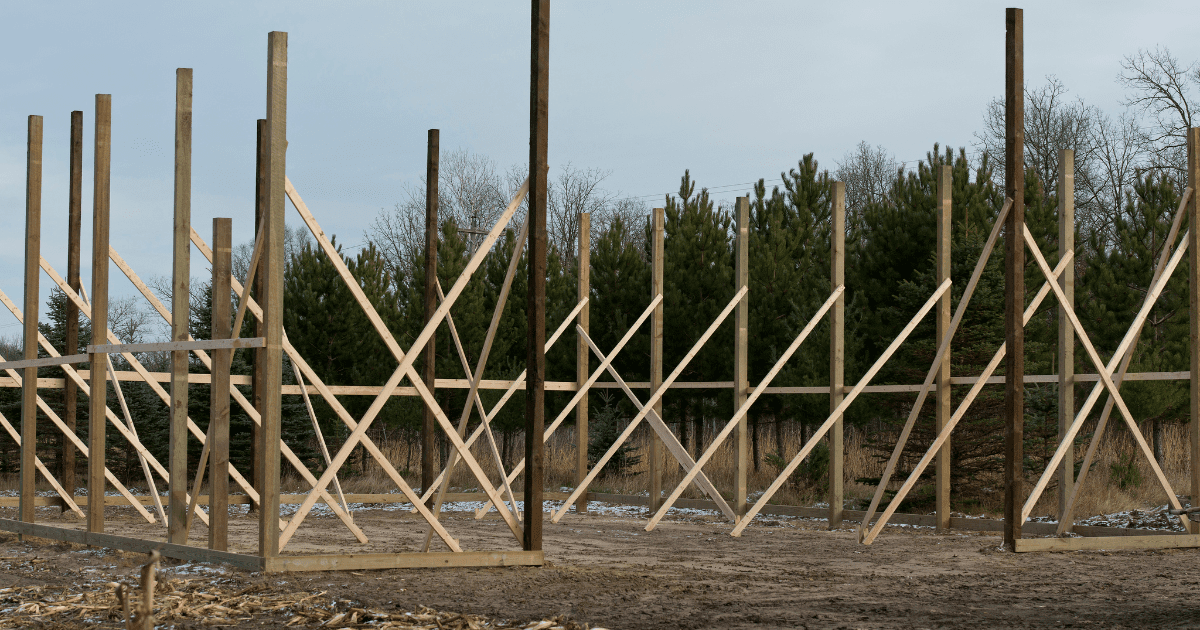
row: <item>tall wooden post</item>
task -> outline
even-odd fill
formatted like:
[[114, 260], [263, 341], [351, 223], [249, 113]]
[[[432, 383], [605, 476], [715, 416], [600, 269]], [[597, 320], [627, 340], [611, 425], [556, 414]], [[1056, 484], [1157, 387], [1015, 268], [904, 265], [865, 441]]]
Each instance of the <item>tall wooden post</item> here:
[[[739, 409], [749, 396], [748, 375], [748, 338], [749, 318], [748, 297], [744, 297], [735, 308], [734, 362], [733, 377], [734, 410]], [[735, 201], [735, 258], [734, 289], [735, 293], [748, 285], [749, 215], [748, 197], [737, 197]], [[746, 499], [750, 457], [750, 443], [747, 418], [743, 416], [736, 429], [736, 446], [735, 510], [738, 515], [745, 514], [747, 507]]]
[[[1189, 426], [1192, 506], [1200, 504], [1200, 315], [1200, 271], [1200, 186], [1200, 128], [1188, 128], [1187, 137], [1187, 156], [1188, 184], [1193, 191], [1188, 202], [1188, 225], [1192, 227], [1188, 232], [1189, 280], [1190, 340], [1190, 422]], [[1200, 533], [1200, 524], [1189, 521], [1189, 528], [1192, 533]]]
[[[27, 140], [27, 171], [23, 327], [23, 356], [27, 361], [38, 357], [38, 316], [39, 302], [42, 163], [43, 120], [42, 116], [32, 115], [28, 117]], [[27, 522], [34, 522], [36, 495], [35, 491], [36, 473], [35, 465], [37, 442], [36, 428], [37, 418], [37, 366], [23, 369], [21, 427], [19, 520]]]
[[[267, 119], [258, 119], [256, 123], [256, 170], [255, 215], [254, 223], [256, 243], [259, 229], [265, 229], [267, 177]], [[265, 410], [263, 399], [265, 388], [266, 347], [253, 348], [252, 388], [255, 408], [261, 418]], [[254, 425], [253, 430], [253, 440], [252, 453], [253, 487], [261, 495], [264, 486], [262, 464], [264, 450], [262, 425]], [[260, 255], [258, 266], [255, 276], [253, 294], [257, 303], [262, 304], [266, 294], [266, 256]], [[265, 338], [266, 324], [262, 319], [254, 318], [255, 336]], [[259, 504], [251, 503], [250, 510], [257, 508]]]
[[[190, 235], [191, 143], [192, 111], [192, 69], [180, 67], [177, 71], [175, 128], [174, 201], [172, 296], [172, 341], [187, 341], [189, 332], [190, 298]], [[175, 349], [172, 353], [171, 367], [171, 404], [169, 426], [169, 475], [168, 542], [186, 545], [187, 509], [187, 483], [188, 351]]]
[[[951, 277], [952, 205], [952, 166], [943, 164], [938, 171], [938, 213], [936, 255], [936, 281], [939, 285]], [[951, 442], [948, 438], [938, 452], [935, 461], [935, 493], [936, 527], [940, 532], [950, 528], [950, 494]], [[937, 394], [936, 401], [935, 429], [938, 435], [952, 416], [950, 351], [947, 350], [936, 375]], [[951, 295], [947, 290], [936, 305], [936, 346], [940, 348], [949, 332], [951, 317]]]
[[[1074, 418], [1075, 400], [1074, 350], [1075, 346], [1074, 330], [1066, 315], [1065, 309], [1060, 303], [1058, 310], [1058, 380], [1059, 387], [1058, 430], [1059, 437], [1065, 435]], [[1063, 149], [1059, 156], [1058, 190], [1059, 254], [1060, 258], [1075, 249], [1074, 194], [1074, 152], [1070, 149]], [[1066, 518], [1067, 501], [1074, 483], [1074, 447], [1069, 447], [1059, 467], [1059, 511], [1060, 523]], [[1065, 269], [1058, 280], [1068, 302], [1074, 309], [1074, 264]]]
[[1013, 202], [1007, 218], [1005, 237], [1005, 295], [1006, 367], [1005, 392], [1005, 448], [1004, 547], [1015, 550], [1015, 540], [1021, 537], [1022, 524], [1020, 517], [1023, 500], [1024, 348], [1023, 321], [1024, 299], [1024, 268], [1025, 248], [1023, 238], [1024, 214], [1024, 194], [1023, 11], [1017, 8], [1007, 8], [1006, 13], [1006, 52], [1005, 121], [1006, 128], [1005, 193]]
[[[425, 251], [424, 312], [424, 324], [428, 325], [437, 307], [437, 273], [439, 169], [440, 149], [440, 133], [438, 129], [429, 129], [428, 136], [426, 187]], [[423, 408], [421, 431], [421, 475], [422, 493], [432, 487], [437, 472], [436, 451], [436, 438], [438, 426], [434, 409], [425, 401]], [[436, 377], [436, 334], [430, 337], [424, 349], [422, 378], [432, 394], [434, 390]]]
[[545, 343], [545, 292], [547, 231], [546, 227], [548, 152], [548, 85], [550, 0], [531, 0], [531, 73], [530, 106], [529, 211], [527, 316], [528, 322], [525, 442], [526, 464], [524, 479], [524, 550], [531, 551], [542, 550], [544, 453]]
[[265, 299], [263, 305], [265, 325], [265, 354], [263, 381], [263, 412], [262, 419], [263, 441], [261, 466], [263, 471], [263, 483], [259, 519], [259, 554], [265, 558], [279, 555], [279, 511], [282, 363], [285, 179], [287, 58], [287, 32], [269, 32], [268, 40], [267, 105], [266, 199], [265, 280]]
[[[590, 298], [590, 213], [584, 212], [579, 217], [577, 287], [577, 301]], [[576, 444], [577, 448], [576, 475], [576, 485], [581, 485], [588, 472], [589, 418], [588, 396], [583, 396], [577, 404], [576, 413]], [[590, 350], [586, 341], [582, 336], [577, 336], [577, 345], [576, 350], [577, 386], [582, 388], [590, 374]], [[590, 300], [579, 312], [577, 323], [583, 331], [590, 334]], [[581, 514], [586, 513], [588, 503], [586, 493], [582, 493], [576, 504], [576, 513]]]
[[[828, 478], [829, 528], [834, 529], [842, 526], [844, 499], [844, 418], [839, 417], [829, 431], [829, 465]], [[835, 411], [844, 399], [845, 333], [845, 300], [844, 293], [835, 301], [829, 312], [830, 330], [830, 412]], [[845, 282], [845, 183], [836, 180], [832, 185], [830, 242], [831, 246], [831, 291]]]
[[[108, 319], [108, 270], [111, 152], [111, 94], [97, 94], [95, 104], [93, 223], [91, 313], [92, 345], [105, 344]], [[104, 532], [105, 480], [105, 455], [107, 354], [89, 354], [90, 367], [88, 487], [88, 508], [87, 513], [88, 531], [99, 533]]]
[[[228, 545], [230, 378], [232, 349], [213, 349], [210, 388], [210, 453], [211, 457], [208, 548], [225, 551]], [[213, 340], [231, 338], [231, 293], [232, 219], [216, 217], [213, 221], [213, 238], [211, 336]]]
[[[83, 112], [76, 110], [71, 113], [70, 150], [70, 174], [68, 212], [67, 284], [78, 294], [80, 290], [80, 249], [81, 227]], [[73, 442], [60, 432], [59, 443], [62, 463], [59, 467], [60, 483], [73, 498], [76, 487], [76, 451]], [[72, 300], [66, 300], [65, 312], [66, 316], [65, 346], [62, 354], [77, 354], [79, 346], [79, 306]], [[77, 384], [71, 379], [65, 379], [64, 392], [63, 420], [66, 427], [73, 433], [77, 430]], [[64, 501], [61, 510], [65, 513], [68, 509]]]
[[[651, 217], [651, 299], [664, 293], [665, 231], [665, 219], [664, 208], [654, 208]], [[660, 301], [651, 314], [650, 383], [651, 392], [657, 391], [663, 381], [663, 350], [664, 316], [662, 301]], [[651, 430], [648, 436], [649, 443], [648, 459], [650, 511], [654, 512], [661, 507], [662, 464], [664, 448], [660, 438]], [[654, 406], [654, 410], [662, 419], [663, 409], [662, 396]]]

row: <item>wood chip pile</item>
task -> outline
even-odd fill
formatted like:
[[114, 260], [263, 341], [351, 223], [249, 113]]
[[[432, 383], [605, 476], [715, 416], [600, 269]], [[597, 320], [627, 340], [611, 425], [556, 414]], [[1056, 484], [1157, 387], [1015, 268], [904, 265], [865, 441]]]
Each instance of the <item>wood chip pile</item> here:
[[[154, 595], [154, 615], [156, 624], [186, 627], [233, 627], [244, 623], [270, 619], [288, 619], [286, 626], [297, 628], [321, 627], [336, 630], [343, 628], [462, 630], [513, 628], [528, 630], [587, 630], [588, 626], [559, 618], [520, 623], [423, 608], [408, 612], [387, 612], [359, 607], [350, 602], [332, 601], [325, 593], [274, 593], [268, 586], [258, 585], [238, 590], [215, 585], [208, 579], [171, 578], [158, 582]], [[27, 586], [0, 589], [0, 628], [123, 626], [124, 615], [117, 595], [118, 583], [95, 582], [89, 591], [72, 593], [59, 587]]]

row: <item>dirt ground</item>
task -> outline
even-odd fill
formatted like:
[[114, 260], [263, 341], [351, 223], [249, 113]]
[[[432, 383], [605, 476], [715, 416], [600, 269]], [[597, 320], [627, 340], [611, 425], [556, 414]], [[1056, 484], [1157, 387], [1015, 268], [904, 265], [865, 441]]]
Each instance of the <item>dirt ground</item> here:
[[[1200, 628], [1200, 550], [1015, 554], [1000, 552], [996, 535], [961, 532], [939, 534], [930, 529], [889, 527], [871, 547], [860, 546], [851, 528], [829, 532], [821, 521], [759, 517], [740, 539], [729, 537], [729, 525], [712, 516], [679, 515], [647, 533], [637, 508], [626, 508], [623, 515], [567, 515], [560, 524], [545, 523], [546, 566], [538, 568], [434, 569], [268, 575], [164, 560], [163, 579], [176, 575], [237, 589], [263, 586], [276, 591], [327, 593], [323, 598], [378, 610], [412, 610], [422, 606], [503, 620], [571, 619], [582, 625], [609, 628], [1007, 628], [1011, 627]], [[38, 585], [65, 592], [109, 581], [132, 581], [144, 555], [99, 550], [0, 533], [0, 616], [14, 610], [2, 600], [5, 588]], [[423, 539], [424, 529], [408, 511], [370, 508], [356, 512], [355, 520], [376, 542], [362, 548], [333, 517], [317, 517], [296, 536], [297, 552], [339, 546], [346, 551], [412, 550]], [[446, 527], [463, 542], [463, 549], [517, 548], [511, 534], [495, 516], [476, 522], [467, 511], [446, 514]], [[162, 531], [137, 524], [131, 511], [110, 509], [109, 532], [162, 537]], [[227, 628], [310, 627], [283, 616], [267, 615]], [[254, 527], [254, 516], [230, 519], [237, 549]], [[43, 627], [122, 627], [113, 621], [48, 626]], [[56, 522], [49, 509], [39, 511], [39, 521]], [[173, 627], [205, 627], [200, 622]]]

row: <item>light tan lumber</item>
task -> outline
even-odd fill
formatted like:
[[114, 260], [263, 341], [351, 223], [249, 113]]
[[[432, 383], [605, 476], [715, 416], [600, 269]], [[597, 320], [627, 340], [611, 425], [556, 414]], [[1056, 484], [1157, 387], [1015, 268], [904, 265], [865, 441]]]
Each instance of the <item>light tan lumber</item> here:
[[[146, 455], [145, 448], [138, 448], [138, 457], [147, 484], [147, 488], [154, 501], [157, 512], [164, 525], [168, 522]], [[114, 376], [115, 370], [110, 357], [106, 357], [106, 362], [109, 373], [113, 378], [114, 389], [128, 429], [133, 436], [138, 437], [136, 429], [119, 381]]]
[[211, 340], [190, 340], [167, 342], [88, 345], [88, 351], [98, 353], [162, 352], [171, 351], [214, 350], [264, 347], [265, 343], [263, 337], [250, 338]]
[[1097, 550], [1135, 550], [1200, 547], [1200, 535], [1192, 534], [1181, 534], [1177, 535], [1157, 535], [1065, 538], [1044, 538], [1020, 539], [1016, 541], [1015, 552], [1055, 552]]
[[[653, 392], [643, 408], [634, 417], [612, 445], [593, 467], [581, 485], [574, 489], [571, 496], [553, 516], [552, 522], [557, 523], [578, 498], [587, 488], [641, 421], [668, 390], [670, 385], [683, 371], [689, 363], [732, 312], [739, 302], [745, 298], [748, 288], [744, 287], [738, 291], [664, 381], [662, 385]], [[699, 473], [699, 466], [695, 466], [692, 471]], [[655, 297], [655, 302], [661, 301], [661, 295]], [[602, 364], [606, 370], [611, 361]], [[651, 496], [652, 504], [655, 498]], [[607, 357], [611, 360], [612, 356]]]
[[40, 297], [38, 261], [40, 257], [41, 224], [42, 164], [43, 118], [32, 114], [28, 119], [24, 285], [24, 310], [27, 316], [23, 322], [23, 364], [24, 372], [24, 386], [22, 390], [21, 417], [22, 435], [28, 439], [21, 441], [19, 478], [20, 492], [19, 519], [26, 522], [35, 522], [34, 499], [36, 487], [37, 407], [37, 367], [31, 363], [38, 359], [38, 317]]
[[645, 527], [646, 531], [652, 531], [690, 483], [701, 473], [703, 467], [717, 451], [722, 443], [734, 429], [739, 421], [764, 391], [816, 326], [825, 316], [845, 290], [845, 285], [839, 285], [831, 294], [806, 325], [779, 357], [776, 362], [735, 413], [725, 426], [713, 439], [709, 446], [658, 509]]
[[[77, 514], [81, 519], [86, 515], [73, 499], [72, 495], [67, 492], [54, 476], [44, 465], [40, 458], [35, 458], [35, 467], [53, 488], [68, 508]], [[0, 413], [0, 424], [19, 447], [21, 443], [21, 436], [4, 416]], [[43, 498], [35, 496], [34, 505], [42, 505], [37, 499]], [[17, 496], [18, 506], [21, 498]]]
[[[1074, 333], [1063, 311], [1060, 307], [1057, 314], [1058, 322], [1058, 436], [1065, 435], [1074, 416], [1076, 381], [1074, 377], [1075, 349]], [[1073, 149], [1062, 149], [1059, 153], [1058, 188], [1058, 242], [1060, 259], [1067, 251], [1075, 251], [1074, 154]], [[1074, 445], [1068, 445], [1063, 459], [1057, 469], [1059, 481], [1059, 522], [1068, 521], [1067, 502], [1074, 480]], [[1074, 307], [1075, 273], [1073, 267], [1065, 270], [1058, 279], [1070, 306]], [[1121, 370], [1117, 380], [1124, 374], [1125, 370]], [[1174, 233], [1168, 244], [1174, 242]]]
[[[174, 218], [172, 236], [172, 305], [171, 340], [177, 342], [187, 341], [190, 312], [190, 246], [188, 239], [191, 216], [192, 68], [178, 68], [176, 74], [175, 142], [174, 171]], [[176, 350], [172, 352], [171, 365], [172, 378], [170, 391], [168, 456], [169, 482], [168, 543], [186, 544], [187, 504], [187, 468], [188, 351]], [[99, 252], [107, 266], [107, 245]], [[104, 341], [96, 341], [93, 345], [102, 345]]]
[[[579, 216], [577, 271], [577, 296], [579, 301], [584, 302], [590, 295], [590, 252], [591, 214], [583, 211]], [[585, 396], [576, 404], [576, 484], [582, 482], [588, 470], [589, 430], [589, 397]], [[590, 333], [590, 308], [585, 305], [579, 312], [577, 325], [583, 333], [576, 341], [576, 384], [581, 387], [586, 380], [589, 372], [590, 354], [588, 348], [588, 342], [584, 336]], [[587, 498], [582, 496], [575, 506], [577, 514], [587, 513]]]
[[[212, 355], [212, 381], [210, 385], [210, 415], [209, 430], [211, 446], [209, 454], [211, 460], [210, 494], [214, 499], [209, 511], [210, 523], [208, 541], [208, 548], [223, 551], [228, 549], [228, 518], [230, 422], [230, 377], [233, 349], [215, 349]], [[213, 240], [214, 258], [211, 281], [211, 336], [213, 341], [235, 341], [231, 326], [232, 227], [231, 218], [213, 218]], [[198, 487], [193, 494], [193, 500], [200, 494]]]
[[[663, 297], [665, 288], [664, 270], [665, 266], [665, 208], [653, 208], [651, 216], [651, 297]], [[655, 308], [650, 321], [650, 390], [655, 391], [661, 387], [663, 375], [664, 306], [661, 300]], [[662, 470], [663, 448], [657, 436], [652, 433], [647, 441], [648, 446], [646, 456], [648, 463], [648, 489], [652, 509], [661, 505], [663, 468]], [[663, 406], [661, 401], [653, 405], [654, 411], [661, 417]]]
[[[327, 466], [332, 462], [325, 439], [309, 397], [307, 387], [303, 387], [304, 379], [297, 364], [293, 360], [292, 365], [294, 374], [297, 384], [301, 386], [302, 397], [322, 454]], [[344, 510], [349, 514], [350, 510], [336, 474], [332, 482]]]
[[[108, 291], [108, 261], [104, 253], [108, 250], [109, 232], [111, 156], [111, 95], [97, 94], [95, 98], [95, 137], [94, 164], [92, 278], [93, 312], [92, 343], [103, 343], [107, 325]], [[89, 398], [89, 443], [88, 474], [88, 532], [102, 533], [104, 529], [105, 457], [106, 384], [104, 367], [100, 363], [100, 355], [93, 354], [89, 360], [94, 373], [99, 373]]]
[[794, 471], [815, 446], [817, 442], [861, 392], [861, 387], [866, 385], [904, 341], [920, 321], [932, 308], [936, 302], [951, 286], [951, 282], [948, 278], [938, 288], [879, 358], [864, 375], [857, 386], [848, 393], [840, 405], [814, 433], [808, 442], [780, 473], [754, 505], [739, 522], [730, 534], [737, 537], [753, 518], [779, 489], [783, 486]]
[[[936, 366], [937, 396], [935, 406], [935, 432], [939, 432], [952, 415], [951, 385], [951, 353], [948, 339], [951, 334], [951, 296], [949, 292], [944, 294], [935, 308], [936, 322], [936, 343], [941, 347], [945, 341], [946, 349]], [[935, 281], [939, 283], [951, 278], [952, 206], [952, 166], [945, 164], [939, 167], [937, 175], [937, 196], [938, 204], [936, 246], [936, 268]], [[950, 511], [951, 445], [949, 437], [939, 451], [935, 460], [935, 510], [938, 531], [943, 531], [949, 528]]]
[[[33, 382], [28, 375], [30, 368], [36, 375], [36, 368], [41, 367], [55, 366], [81, 362], [87, 360], [88, 354], [79, 354], [69, 356], [49, 357], [0, 362], [0, 369], [23, 369], [27, 371], [26, 381]], [[37, 321], [35, 316], [31, 321]], [[36, 354], [36, 340], [34, 351]]]

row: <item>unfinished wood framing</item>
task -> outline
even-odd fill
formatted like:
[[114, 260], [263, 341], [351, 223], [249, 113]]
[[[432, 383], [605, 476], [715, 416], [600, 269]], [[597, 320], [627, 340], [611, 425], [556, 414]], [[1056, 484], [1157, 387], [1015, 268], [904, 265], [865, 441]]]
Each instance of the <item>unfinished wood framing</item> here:
[[[210, 495], [214, 500], [209, 513], [210, 522], [208, 548], [223, 551], [228, 549], [229, 442], [230, 418], [230, 386], [228, 382], [233, 349], [217, 349], [212, 352], [210, 395], [210, 421], [209, 430], [211, 445]], [[232, 219], [216, 217], [213, 221], [213, 244], [211, 330], [212, 340], [220, 340], [232, 337], [231, 325], [230, 278], [232, 271]], [[195, 489], [193, 499], [200, 495], [200, 489]]]
[[[940, 283], [949, 280], [951, 275], [952, 209], [952, 166], [943, 164], [937, 171], [937, 201], [938, 205], [936, 242], [936, 282]], [[935, 509], [938, 530], [948, 529], [950, 516], [950, 491], [951, 444], [948, 438], [938, 452], [935, 463]], [[952, 412], [951, 383], [951, 353], [948, 342], [945, 353], [940, 356], [940, 361], [936, 366], [937, 395], [934, 427], [936, 432], [940, 432], [949, 420]], [[940, 349], [951, 333], [951, 294], [945, 293], [936, 305], [936, 333], [935, 342]]]
[[[830, 345], [830, 412], [836, 412], [844, 398], [845, 346], [844, 340], [845, 324], [845, 298], [844, 293], [837, 297], [829, 311]], [[830, 530], [839, 528], [842, 523], [844, 504], [844, 449], [843, 418], [840, 412], [829, 434], [829, 463], [828, 482], [829, 488], [827, 500], [829, 507], [828, 521]], [[845, 281], [845, 182], [834, 181], [831, 188], [830, 262], [830, 287], [844, 286]]]
[[[437, 289], [438, 285], [437, 269], [439, 169], [440, 157], [440, 130], [431, 128], [428, 132], [427, 148], [426, 199], [424, 266], [423, 324], [428, 326], [438, 305]], [[434, 484], [436, 445], [436, 418], [429, 402], [423, 402], [421, 434], [421, 487], [423, 492], [429, 492]], [[429, 385], [431, 392], [436, 391], [436, 335], [431, 337], [423, 349], [423, 361], [422, 376]]]
[[[576, 384], [581, 387], [588, 377], [590, 352], [587, 336], [590, 332], [590, 309], [586, 302], [590, 296], [590, 253], [591, 215], [587, 211], [579, 214], [577, 274], [577, 299], [584, 304], [579, 311], [577, 323], [581, 332], [577, 337], [576, 350]], [[586, 396], [581, 398], [576, 407], [576, 485], [582, 483], [588, 471], [589, 422], [589, 398]], [[582, 514], [587, 512], [587, 500], [584, 495], [575, 505], [576, 512]]]
[[[1200, 313], [1200, 229], [1195, 228], [1200, 225], [1200, 128], [1192, 127], [1187, 130], [1187, 169], [1188, 185], [1193, 191], [1187, 206], [1188, 223], [1192, 228], [1185, 242], [1190, 246], [1188, 283], [1189, 287], [1189, 313]], [[1190, 453], [1190, 487], [1193, 506], [1200, 502], [1200, 317], [1189, 317], [1190, 332], [1189, 341], [1191, 377], [1189, 411], [1190, 422], [1188, 426]], [[1200, 523], [1188, 523], [1189, 531], [1194, 534], [1200, 533]]]
[[[655, 392], [661, 388], [663, 381], [663, 360], [664, 308], [662, 301], [664, 290], [665, 238], [665, 208], [654, 208], [651, 213], [650, 235], [651, 239], [651, 298], [659, 300], [653, 311], [650, 322], [650, 389]], [[648, 489], [652, 508], [658, 508], [662, 493], [662, 471], [663, 448], [656, 435], [651, 435], [648, 441], [648, 450], [645, 456], [648, 460]], [[655, 413], [661, 417], [663, 412], [663, 405], [660, 401], [652, 404]]]
[[[80, 278], [80, 253], [82, 196], [83, 111], [71, 111], [70, 146], [70, 165], [68, 205], [67, 283], [77, 292], [81, 289]], [[59, 441], [61, 457], [59, 473], [62, 484], [73, 497], [77, 486], [76, 477], [76, 449], [63, 432]], [[79, 346], [79, 307], [72, 301], [68, 300], [65, 310], [65, 351], [72, 354], [76, 353]], [[77, 388], [73, 381], [64, 378], [63, 394], [64, 402], [63, 419], [68, 431], [74, 433], [77, 428]]]
[[[1065, 448], [1063, 459], [1058, 468], [1059, 496], [1059, 522], [1068, 521], [1067, 503], [1074, 481], [1074, 448], [1069, 442], [1064, 447], [1062, 438], [1067, 432], [1074, 415], [1075, 405], [1075, 343], [1074, 332], [1067, 319], [1064, 306], [1059, 306], [1058, 311], [1058, 352], [1057, 357], [1059, 381], [1058, 402], [1058, 432], [1061, 448]], [[1075, 250], [1074, 192], [1074, 150], [1064, 149], [1059, 152], [1058, 213], [1059, 253], [1061, 258], [1065, 252]], [[1067, 305], [1074, 309], [1074, 265], [1065, 269], [1059, 280]]]
[[[171, 341], [182, 342], [188, 339], [190, 308], [190, 245], [187, 232], [191, 225], [190, 191], [191, 187], [192, 69], [178, 68], [176, 74], [174, 218], [173, 241]], [[186, 492], [187, 466], [188, 351], [175, 349], [172, 353], [171, 402], [169, 416], [169, 441], [168, 454], [170, 477], [169, 488], [168, 541], [175, 544], [185, 544], [187, 536]], [[102, 252], [107, 266], [106, 246]]]
[[[1005, 195], [1014, 202], [1007, 218], [1005, 237], [1005, 340], [1007, 351], [1005, 374], [1010, 377], [1024, 375], [1024, 338], [1023, 321], [1025, 250], [1021, 234], [1024, 224], [1024, 98], [1023, 51], [1023, 10], [1009, 7], [1006, 11], [1005, 140]], [[1007, 378], [1004, 402], [1005, 449], [1004, 454], [1004, 510], [1006, 526], [1003, 543], [1007, 549], [1012, 550], [1016, 539], [1021, 538], [1021, 526], [1018, 516], [1023, 494], [1024, 462], [1023, 458], [1024, 384], [1021, 378]]]
[[[91, 315], [93, 344], [104, 344], [107, 329], [108, 285], [108, 265], [110, 197], [111, 141], [111, 95], [97, 94], [95, 98], [95, 140], [94, 169]], [[105, 464], [106, 378], [106, 354], [90, 354], [91, 371], [93, 375], [89, 404], [88, 513], [88, 532], [102, 533], [104, 529]]]
[[[23, 355], [26, 362], [35, 361], [38, 355], [38, 317], [40, 297], [39, 286], [40, 272], [39, 268], [41, 228], [42, 151], [43, 121], [41, 116], [32, 115], [28, 117], [27, 158], [24, 290]], [[34, 508], [32, 500], [35, 495], [37, 429], [37, 367], [29, 364], [24, 370], [24, 385], [22, 389], [21, 421], [20, 476], [19, 480], [21, 501], [19, 512], [20, 521], [34, 522]]]
[[[744, 296], [738, 303], [734, 310], [733, 387], [733, 407], [738, 409], [748, 396], [749, 300]], [[734, 290], [738, 292], [748, 291], [749, 281], [749, 197], [738, 197], [735, 202], [734, 213], [735, 240], [734, 247]], [[734, 509], [739, 516], [745, 513], [747, 506], [747, 485], [750, 461], [750, 438], [748, 430], [748, 418], [743, 417], [737, 425], [735, 443]], [[836, 458], [831, 450], [830, 462], [830, 497], [834, 491], [833, 474], [835, 466], [840, 471], [840, 448]], [[834, 191], [835, 207], [838, 189], [835, 183]], [[702, 443], [701, 436], [696, 434], [697, 445]]]

